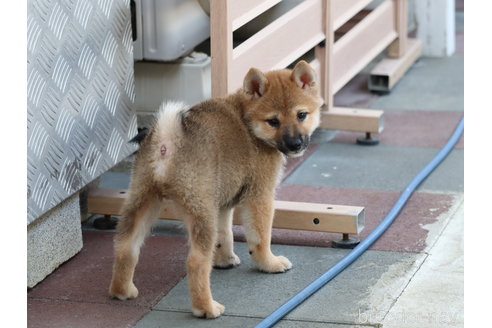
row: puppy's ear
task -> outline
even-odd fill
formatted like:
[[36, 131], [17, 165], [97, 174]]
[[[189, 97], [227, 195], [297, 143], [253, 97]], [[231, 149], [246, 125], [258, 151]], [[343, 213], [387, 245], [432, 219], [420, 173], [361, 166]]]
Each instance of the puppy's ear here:
[[306, 62], [306, 61], [302, 60], [297, 63], [292, 72], [292, 78], [300, 88], [304, 89], [308, 89], [314, 87], [316, 83], [316, 74], [312, 67]]
[[264, 74], [259, 70], [255, 68], [251, 68], [246, 75], [243, 84], [243, 89], [247, 94], [252, 96], [252, 98], [258, 98], [263, 96], [268, 87], [268, 81]]

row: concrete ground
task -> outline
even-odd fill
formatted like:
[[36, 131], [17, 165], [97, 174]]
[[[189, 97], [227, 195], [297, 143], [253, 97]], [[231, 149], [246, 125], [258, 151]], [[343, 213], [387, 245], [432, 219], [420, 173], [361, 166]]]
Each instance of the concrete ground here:
[[[140, 261], [135, 274], [135, 282], [141, 294], [136, 300], [123, 302], [107, 298], [107, 289], [111, 276], [113, 231], [96, 231], [88, 220], [84, 225], [84, 249], [28, 293], [28, 327], [251, 327], [327, 270], [349, 251], [331, 248], [330, 241], [340, 236], [327, 233], [274, 229], [272, 236], [274, 253], [288, 256], [294, 267], [284, 274], [265, 274], [257, 271], [247, 253], [242, 228], [234, 226], [237, 253], [243, 262], [233, 270], [214, 270], [211, 279], [215, 299], [225, 305], [227, 311], [217, 321], [192, 318], [186, 284], [185, 262], [187, 251], [186, 237], [178, 222], [162, 220], [155, 225], [141, 252]], [[459, 327], [464, 326], [463, 309], [463, 197], [463, 173], [464, 143], [462, 137], [450, 155], [416, 191], [395, 222], [381, 238], [354, 263], [319, 291], [280, 321], [278, 327]], [[363, 73], [352, 80], [334, 99], [337, 105], [385, 109], [385, 129], [380, 136], [380, 146], [363, 147], [353, 144], [358, 133], [344, 132], [317, 132], [316, 142], [301, 160], [290, 161], [276, 199], [365, 206], [366, 224], [360, 238], [364, 238], [382, 220], [409, 180], [434, 156], [450, 135], [463, 114], [463, 14], [460, 10], [457, 14], [457, 53], [448, 58], [421, 58], [388, 95], [377, 96], [366, 89], [367, 74]], [[103, 187], [126, 188], [130, 176], [125, 170], [107, 172], [100, 180]]]

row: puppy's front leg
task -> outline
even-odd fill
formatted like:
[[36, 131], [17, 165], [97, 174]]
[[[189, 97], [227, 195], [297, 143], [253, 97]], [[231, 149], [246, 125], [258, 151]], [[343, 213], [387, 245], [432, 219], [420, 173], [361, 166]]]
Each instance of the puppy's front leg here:
[[232, 209], [222, 209], [219, 213], [217, 225], [218, 236], [216, 246], [214, 257], [214, 268], [223, 269], [229, 269], [239, 265], [240, 261], [239, 257], [234, 253], [233, 246], [232, 219]]
[[292, 263], [284, 256], [275, 256], [271, 251], [270, 245], [271, 241], [271, 234], [274, 212], [273, 198], [269, 197], [264, 197], [260, 199], [249, 199], [236, 208], [241, 218], [251, 256], [261, 271], [276, 273], [284, 272], [288, 270], [292, 267]]

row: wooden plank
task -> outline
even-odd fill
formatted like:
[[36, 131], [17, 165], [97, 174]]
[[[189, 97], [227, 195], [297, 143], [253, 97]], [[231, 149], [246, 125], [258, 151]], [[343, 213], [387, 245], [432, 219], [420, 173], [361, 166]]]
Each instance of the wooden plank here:
[[385, 49], [397, 36], [394, 17], [394, 4], [392, 0], [386, 0], [376, 8], [359, 23], [334, 44], [333, 73], [333, 92], [335, 93], [339, 90], [352, 78], [366, 66], [374, 57]]
[[391, 58], [399, 58], [403, 56], [407, 51], [408, 29], [408, 0], [393, 0], [395, 3], [395, 22], [396, 30], [398, 34], [398, 38], [392, 42], [388, 48], [388, 56]]
[[[364, 207], [323, 204], [294, 202], [275, 201], [275, 216], [273, 227], [280, 228], [342, 233], [357, 234], [361, 232], [364, 227]], [[121, 209], [127, 195], [127, 189], [108, 189], [98, 188], [89, 191], [88, 200], [88, 212], [94, 214], [121, 215]], [[174, 220], [179, 220], [179, 218], [174, 217], [172, 203], [166, 203], [160, 213], [159, 218]], [[237, 218], [234, 224], [240, 224]]]
[[376, 65], [370, 73], [368, 86], [370, 90], [384, 92], [389, 92], [411, 66], [420, 56], [422, 51], [422, 46], [420, 40], [414, 39], [408, 39], [407, 51], [401, 58], [384, 58]]
[[321, 12], [322, 10], [322, 0], [306, 0], [295, 7], [258, 32], [233, 50], [233, 58], [231, 76], [230, 91], [234, 90], [242, 85], [242, 81], [248, 70], [252, 67], [265, 71], [284, 68], [325, 39]]
[[230, 17], [229, 1], [210, 1], [210, 16], [211, 49], [211, 89], [212, 97], [221, 97], [227, 95], [231, 89], [230, 88], [231, 78], [232, 50], [233, 45], [232, 38], [232, 27]]
[[[233, 31], [237, 29], [248, 22], [261, 14], [281, 1], [282, 0], [250, 0], [246, 1], [242, 0], [229, 0], [230, 4], [230, 11], [232, 26]], [[217, 0], [212, 0], [212, 2], [215, 1]]]
[[364, 132], [379, 133], [383, 130], [384, 126], [383, 115], [384, 111], [380, 110], [364, 109], [355, 108], [333, 107], [329, 111], [325, 110], [321, 112], [321, 119], [320, 128], [336, 130], [344, 130]]
[[312, 64], [313, 68], [317, 73], [318, 79], [320, 84], [319, 91], [320, 89], [320, 94], [328, 110], [333, 107], [332, 76], [332, 66], [334, 38], [334, 32], [332, 16], [332, 1], [324, 1], [322, 9], [323, 23], [322, 27], [325, 35], [325, 41], [323, 45], [319, 45], [315, 47], [315, 59]]
[[334, 18], [333, 23], [333, 27], [335, 31], [348, 21], [360, 11], [366, 7], [372, 0], [332, 0], [328, 2], [330, 2], [332, 7], [332, 13]]

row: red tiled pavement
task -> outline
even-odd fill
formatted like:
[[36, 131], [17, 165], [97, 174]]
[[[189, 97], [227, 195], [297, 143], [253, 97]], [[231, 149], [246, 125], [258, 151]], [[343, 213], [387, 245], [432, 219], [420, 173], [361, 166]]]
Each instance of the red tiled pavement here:
[[[36, 323], [52, 322], [52, 327], [56, 326], [56, 319], [61, 323], [71, 322], [73, 316], [84, 316], [86, 327], [94, 327], [91, 322], [95, 323], [109, 311], [121, 311], [126, 317], [136, 321], [158, 301], [185, 276], [185, 261], [188, 249], [186, 239], [182, 237], [156, 236], [147, 237], [145, 244], [142, 248], [139, 262], [135, 275], [135, 283], [139, 291], [139, 295], [136, 299], [122, 302], [108, 297], [107, 291], [111, 277], [111, 272], [113, 256], [113, 240], [114, 233], [90, 231], [83, 231], [84, 246], [81, 252], [60, 267], [43, 281], [28, 292], [29, 307], [28, 311], [32, 316], [36, 315], [36, 320], [32, 320], [29, 327], [45, 327]], [[55, 316], [53, 314], [57, 306], [71, 308]]]
[[115, 328], [131, 327], [148, 311], [148, 309], [140, 307], [116, 306], [118, 305], [63, 301], [55, 300], [33, 299], [28, 298], [27, 325], [31, 328]]
[[[418, 192], [413, 195], [395, 222], [388, 230], [370, 249], [377, 250], [404, 252], [422, 252], [425, 248], [425, 243], [428, 232], [421, 226], [436, 222], [440, 215], [448, 211], [455, 201], [455, 196], [448, 194], [434, 194]], [[394, 191], [374, 190], [294, 185], [282, 185], [277, 194], [277, 199], [281, 200], [333, 204], [340, 204], [365, 207], [365, 227], [360, 236], [361, 239], [365, 238], [382, 220], [398, 197], [400, 192]], [[274, 229], [272, 236], [272, 243], [311, 246], [330, 247], [333, 239], [341, 238], [340, 234], [280, 229]], [[234, 226], [235, 240], [244, 241], [244, 235], [241, 227]]]
[[[453, 132], [463, 113], [454, 111], [447, 111], [400, 110], [396, 111], [385, 111], [384, 116], [384, 131], [379, 135], [381, 144], [399, 146], [440, 148], [446, 143], [449, 137]], [[335, 142], [353, 143], [360, 134], [346, 131], [341, 131], [332, 139]], [[454, 148], [460, 149], [464, 149], [464, 135]]]
[[455, 1], [456, 7], [456, 11], [464, 11], [464, 0], [457, 0]]

